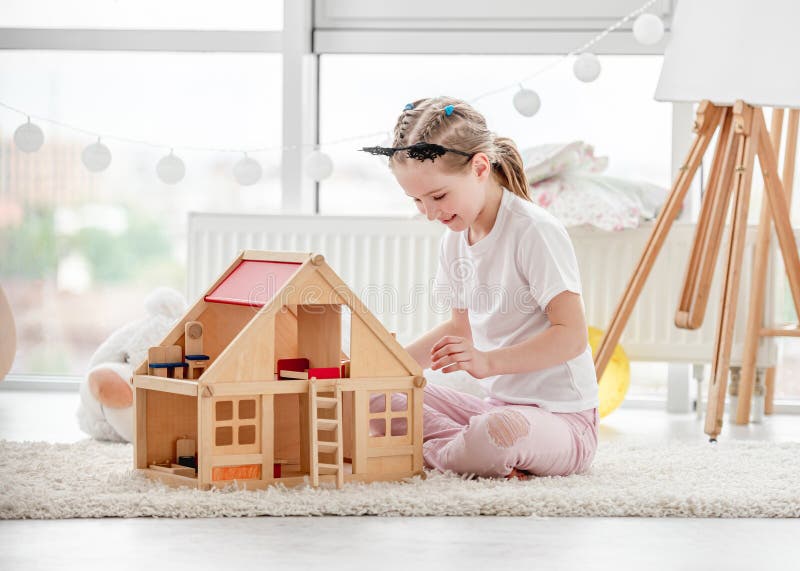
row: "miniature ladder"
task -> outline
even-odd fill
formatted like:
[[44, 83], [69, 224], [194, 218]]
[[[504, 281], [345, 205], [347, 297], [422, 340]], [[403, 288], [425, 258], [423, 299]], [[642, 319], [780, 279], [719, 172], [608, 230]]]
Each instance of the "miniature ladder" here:
[[[336, 472], [336, 488], [342, 488], [344, 475], [341, 419], [342, 415], [341, 390], [337, 381], [334, 393], [335, 397], [325, 397], [317, 396], [317, 386], [316, 379], [311, 378], [309, 382], [309, 422], [310, 468], [311, 482], [313, 487], [319, 487], [320, 469]], [[319, 455], [321, 453], [336, 453], [336, 464], [319, 463]], [[330, 409], [334, 410], [334, 419], [318, 418], [318, 410]], [[326, 434], [335, 433], [335, 440], [318, 441], [318, 430], [323, 430]]]

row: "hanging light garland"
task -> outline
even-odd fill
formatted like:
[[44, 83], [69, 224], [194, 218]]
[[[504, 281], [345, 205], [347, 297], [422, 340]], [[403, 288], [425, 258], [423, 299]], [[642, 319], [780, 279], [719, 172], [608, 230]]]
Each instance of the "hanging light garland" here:
[[178, 183], [184, 178], [186, 170], [184, 162], [179, 157], [175, 156], [171, 148], [170, 153], [159, 160], [156, 166], [156, 171], [157, 175], [164, 183], [172, 185]]
[[587, 51], [598, 42], [633, 18], [636, 18], [633, 27], [634, 38], [639, 42], [646, 45], [651, 45], [657, 43], [663, 38], [664, 28], [662, 20], [656, 15], [643, 13], [654, 4], [657, 0], [649, 0], [648, 2], [613, 24], [578, 49], [572, 51], [548, 65], [527, 76], [515, 84], [490, 91], [480, 95], [472, 100], [473, 102], [483, 98], [509, 89], [518, 86], [519, 90], [514, 96], [513, 103], [518, 112], [524, 116], [531, 117], [537, 113], [541, 105], [540, 98], [536, 92], [524, 87], [524, 83], [535, 78], [569, 58], [576, 56], [573, 66], [573, 72], [578, 80], [585, 82], [592, 82], [599, 77], [601, 70], [601, 63], [594, 53]]
[[89, 171], [95, 173], [104, 171], [111, 164], [111, 153], [107, 146], [101, 143], [99, 136], [97, 142], [86, 147], [82, 153], [81, 157], [84, 165]]
[[573, 67], [573, 72], [577, 79], [584, 82], [592, 82], [600, 75], [601, 69], [601, 65], [599, 59], [596, 55], [587, 52], [579, 55], [575, 61]]
[[520, 85], [520, 90], [514, 95], [513, 104], [516, 110], [522, 115], [526, 117], [531, 117], [537, 113], [541, 106], [541, 101], [539, 96], [535, 91], [525, 88]]
[[[597, 79], [602, 71], [599, 58], [588, 50], [607, 35], [635, 17], [632, 29], [635, 39], [643, 45], [657, 44], [664, 36], [664, 23], [658, 16], [644, 12], [657, 1], [650, 0], [642, 6], [616, 22], [585, 44], [516, 83], [484, 93], [469, 101], [473, 102], [518, 86], [512, 102], [515, 109], [526, 118], [537, 114], [541, 107], [541, 97], [533, 90], [524, 86], [525, 82], [529, 81], [569, 58], [574, 57], [573, 72], [577, 79], [583, 82], [591, 82]], [[81, 159], [85, 167], [93, 174], [107, 170], [112, 158], [110, 149], [102, 143], [101, 135], [51, 119], [37, 118], [43, 121], [96, 137], [97, 141], [87, 146], [82, 153]], [[332, 175], [334, 168], [333, 160], [315, 144], [286, 146], [251, 150], [250, 153], [313, 147], [312, 152], [304, 159], [304, 170], [307, 176], [316, 181], [324, 180]], [[243, 153], [243, 157], [233, 166], [232, 175], [240, 186], [252, 186], [262, 178], [263, 170], [259, 162], [240, 150], [211, 148], [181, 147], [185, 150]], [[26, 116], [28, 120], [15, 130], [13, 139], [18, 149], [26, 153], [38, 152], [44, 142], [44, 133], [39, 126], [31, 122], [30, 116], [20, 110], [0, 102], [1, 106]], [[182, 159], [174, 154], [174, 148], [170, 148], [169, 154], [159, 159], [155, 170], [159, 179], [166, 184], [173, 185], [179, 183], [186, 175], [186, 166]], [[359, 135], [326, 143], [330, 145], [382, 135], [392, 138], [386, 132]], [[106, 135], [104, 138], [162, 148], [166, 146], [144, 141]]]
[[250, 186], [256, 184], [261, 178], [263, 171], [259, 162], [249, 157], [245, 152], [244, 157], [234, 165], [233, 170], [234, 179], [242, 186]]
[[318, 149], [316, 149], [306, 158], [305, 165], [305, 170], [309, 177], [316, 181], [321, 181], [332, 175], [334, 165], [331, 157]]
[[663, 38], [664, 32], [664, 25], [662, 20], [653, 14], [641, 14], [634, 23], [633, 28], [633, 33], [637, 41], [645, 45], [652, 45], [657, 43]]
[[44, 140], [44, 135], [42, 129], [30, 122], [30, 117], [28, 117], [27, 122], [21, 125], [15, 130], [14, 139], [16, 145], [20, 151], [27, 153], [37, 152], [43, 144]]

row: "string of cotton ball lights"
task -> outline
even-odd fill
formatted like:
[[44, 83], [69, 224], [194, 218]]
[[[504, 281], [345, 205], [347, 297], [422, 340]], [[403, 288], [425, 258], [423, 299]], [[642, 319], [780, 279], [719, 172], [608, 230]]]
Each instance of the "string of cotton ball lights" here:
[[170, 153], [159, 160], [156, 166], [156, 171], [159, 178], [166, 184], [176, 184], [184, 178], [186, 170], [184, 162], [178, 157], [174, 155], [173, 149], [170, 149]]
[[234, 177], [241, 186], [250, 186], [257, 183], [260, 179], [263, 173], [262, 168], [259, 162], [249, 157], [245, 152], [244, 157], [234, 165], [233, 170]]
[[306, 173], [313, 179], [319, 181], [326, 179], [332, 174], [334, 165], [330, 156], [316, 148], [306, 159], [305, 164]]
[[650, 45], [658, 43], [662, 38], [664, 34], [664, 25], [662, 20], [653, 14], [641, 14], [634, 23], [633, 28], [633, 33], [637, 41], [645, 45]]
[[[658, 16], [644, 12], [658, 0], [650, 0], [643, 5], [604, 30], [584, 45], [520, 80], [513, 84], [489, 91], [472, 98], [470, 103], [512, 88], [518, 88], [512, 100], [515, 109], [526, 118], [537, 114], [541, 107], [541, 98], [533, 89], [526, 88], [524, 84], [571, 57], [576, 57], [573, 66], [573, 72], [577, 79], [583, 82], [591, 82], [597, 79], [601, 72], [600, 59], [588, 50], [607, 35], [635, 17], [632, 29], [635, 39], [646, 46], [658, 43], [664, 36], [664, 24]], [[179, 183], [186, 175], [186, 164], [174, 151], [176, 147], [118, 136], [98, 134], [66, 123], [41, 117], [35, 119], [88, 135], [97, 140], [86, 146], [80, 157], [84, 165], [91, 173], [100, 173], [108, 168], [112, 160], [111, 150], [101, 140], [114, 140], [160, 148], [169, 148], [169, 154], [165, 155], [157, 162], [155, 170], [159, 179], [166, 184], [173, 185]], [[262, 165], [248, 154], [313, 148], [304, 161], [304, 170], [307, 176], [316, 181], [324, 180], [333, 174], [334, 166], [332, 158], [320, 149], [321, 144], [280, 146], [249, 150], [200, 147], [177, 147], [182, 150], [233, 153], [244, 156], [232, 166], [233, 177], [240, 186], [252, 186], [261, 179], [263, 172]], [[31, 115], [0, 101], [0, 106], [21, 114], [28, 120], [15, 130], [13, 139], [18, 149], [26, 153], [34, 153], [44, 145], [44, 134], [41, 128], [31, 121]], [[353, 136], [328, 142], [321, 146], [327, 146], [374, 137], [378, 135], [390, 136], [385, 132], [379, 132]]]
[[86, 147], [82, 153], [82, 162], [89, 171], [94, 173], [101, 172], [107, 168], [111, 162], [111, 153], [107, 146], [101, 143], [99, 136], [97, 142]]
[[16, 146], [22, 151], [28, 153], [36, 152], [43, 145], [44, 139], [44, 135], [42, 129], [31, 122], [29, 115], [26, 123], [22, 124], [15, 130], [14, 139]]
[[538, 70], [513, 84], [489, 91], [481, 94], [471, 100], [473, 102], [515, 87], [519, 88], [515, 94], [512, 101], [515, 108], [520, 114], [526, 117], [532, 117], [538, 112], [541, 106], [541, 100], [538, 94], [533, 90], [525, 87], [524, 84], [572, 57], [576, 57], [573, 67], [573, 72], [577, 79], [583, 82], [592, 82], [600, 76], [601, 66], [599, 58], [588, 50], [598, 42], [633, 18], [636, 18], [633, 27], [633, 34], [636, 40], [645, 45], [657, 44], [663, 37], [664, 31], [663, 21], [656, 15], [643, 13], [658, 0], [649, 0], [648, 2], [611, 25], [582, 46]]
[[592, 53], [586, 52], [579, 55], [576, 59], [573, 66], [573, 72], [577, 79], [584, 82], [591, 82], [599, 77], [601, 70], [601, 65], [598, 57]]

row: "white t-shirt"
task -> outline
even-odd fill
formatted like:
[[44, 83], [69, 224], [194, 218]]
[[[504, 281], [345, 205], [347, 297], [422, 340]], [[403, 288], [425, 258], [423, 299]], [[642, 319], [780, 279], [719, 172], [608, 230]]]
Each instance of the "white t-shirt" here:
[[[475, 347], [480, 350], [487, 351], [520, 343], [549, 328], [551, 324], [543, 311], [555, 296], [563, 291], [582, 292], [577, 261], [571, 241], [563, 225], [550, 213], [504, 189], [496, 221], [490, 233], [473, 245], [468, 244], [468, 231], [456, 232], [447, 229], [440, 243], [440, 261], [437, 273], [434, 294], [438, 300], [455, 308], [467, 308]], [[577, 357], [553, 367], [523, 373], [498, 375], [479, 380], [491, 397], [514, 404], [535, 404], [553, 412], [576, 412], [598, 407], [597, 380], [590, 347], [587, 343], [586, 350]]]

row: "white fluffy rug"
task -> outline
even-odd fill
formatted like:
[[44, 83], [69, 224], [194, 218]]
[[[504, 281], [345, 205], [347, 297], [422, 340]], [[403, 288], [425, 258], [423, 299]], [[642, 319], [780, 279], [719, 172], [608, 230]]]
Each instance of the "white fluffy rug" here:
[[800, 488], [795, 484], [800, 470], [800, 444], [732, 441], [712, 444], [601, 442], [591, 473], [578, 476], [517, 480], [466, 479], [450, 474], [429, 473], [428, 479], [416, 478], [396, 483], [346, 484], [344, 490], [278, 487], [263, 491], [229, 490], [208, 492], [187, 489], [173, 490], [131, 472], [132, 445], [105, 443], [88, 439], [74, 444], [0, 441], [0, 519], [38, 518], [47, 519], [90, 517], [184, 517], [323, 515], [443, 516], [448, 515], [715, 517], [800, 517]]

